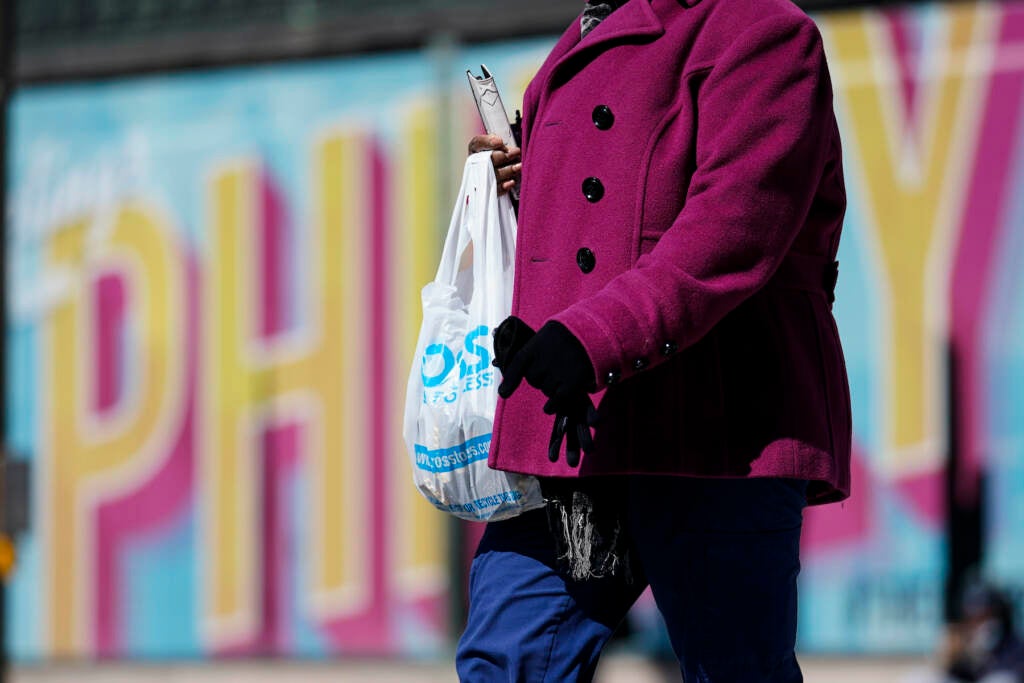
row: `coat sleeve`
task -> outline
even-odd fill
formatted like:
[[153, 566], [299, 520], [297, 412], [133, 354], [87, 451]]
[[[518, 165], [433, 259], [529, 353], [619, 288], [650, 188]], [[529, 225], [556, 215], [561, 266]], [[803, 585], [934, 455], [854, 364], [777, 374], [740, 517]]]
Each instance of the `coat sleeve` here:
[[722, 317], [764, 286], [776, 271], [806, 219], [823, 170], [833, 133], [832, 92], [820, 35], [812, 19], [796, 13], [762, 19], [740, 34], [716, 61], [697, 93], [696, 165], [682, 210], [652, 251], [594, 295], [581, 300], [551, 318], [565, 325], [583, 344], [594, 366], [597, 388], [644, 369], [654, 367], [675, 349], [683, 349], [703, 337]]

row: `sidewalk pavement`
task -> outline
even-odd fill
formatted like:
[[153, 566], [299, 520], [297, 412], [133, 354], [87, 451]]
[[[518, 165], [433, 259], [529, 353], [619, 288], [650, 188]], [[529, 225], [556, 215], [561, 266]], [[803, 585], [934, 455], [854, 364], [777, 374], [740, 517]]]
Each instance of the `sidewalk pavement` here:
[[[135, 664], [115, 663], [91, 664], [77, 663], [37, 665], [13, 667], [10, 683], [340, 683], [449, 683], [456, 680], [453, 668], [448, 663], [428, 662], [424, 663], [371, 660], [352, 660], [317, 662], [302, 662], [279, 660], [249, 660], [232, 662]], [[801, 657], [806, 683], [907, 683], [928, 664], [923, 659], [848, 659]], [[647, 660], [628, 655], [609, 655], [603, 660], [595, 683], [680, 683], [677, 670], [666, 676]]]

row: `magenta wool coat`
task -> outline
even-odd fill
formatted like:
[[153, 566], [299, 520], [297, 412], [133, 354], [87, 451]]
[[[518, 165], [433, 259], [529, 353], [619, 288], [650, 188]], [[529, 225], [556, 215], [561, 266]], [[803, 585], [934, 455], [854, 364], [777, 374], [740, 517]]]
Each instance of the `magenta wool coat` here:
[[831, 85], [820, 35], [813, 21], [788, 0], [629, 0], [581, 41], [578, 21], [567, 29], [527, 89], [523, 109], [523, 167], [512, 313], [537, 329], [547, 320], [561, 321], [583, 344], [597, 373], [595, 448], [575, 470], [546, 457], [553, 418], [542, 412], [543, 394], [524, 382], [512, 397], [498, 402], [489, 463], [499, 470], [558, 477], [635, 473], [711, 477], [793, 477], [811, 480], [808, 497], [812, 504], [848, 496], [851, 417], [845, 365], [831, 306], [835, 259], [845, 207], [839, 136], [833, 111]]

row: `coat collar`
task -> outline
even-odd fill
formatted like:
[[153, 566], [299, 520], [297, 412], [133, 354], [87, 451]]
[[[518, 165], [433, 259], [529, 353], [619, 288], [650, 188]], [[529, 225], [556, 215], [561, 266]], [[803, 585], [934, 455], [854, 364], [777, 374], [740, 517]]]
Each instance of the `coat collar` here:
[[552, 74], [556, 73], [567, 63], [582, 53], [593, 54], [625, 39], [647, 37], [654, 38], [664, 34], [664, 27], [651, 6], [651, 0], [631, 0], [617, 9], [582, 40], [579, 35], [579, 20], [574, 22], [576, 31], [575, 39], [568, 50], [553, 64]]
[[[684, 5], [691, 8], [701, 0], [630, 0], [615, 11], [587, 36], [585, 40], [580, 39], [580, 21], [582, 14], [578, 15], [559, 39], [535, 77], [524, 98], [524, 119], [528, 128], [534, 123], [550, 92], [555, 75], [572, 65], [579, 69], [585, 56], [588, 61], [607, 48], [630, 39], [639, 38], [655, 39], [665, 33], [664, 25], [651, 3]], [[529, 130], [524, 130], [524, 137], [529, 138]], [[665, 14], [666, 8], [662, 7], [661, 13]]]
[[557, 74], [572, 65], [578, 70], [584, 58], [591, 59], [612, 45], [634, 38], [656, 38], [664, 34], [664, 26], [651, 6], [651, 0], [631, 0], [614, 12], [597, 27], [590, 32], [583, 41], [580, 37], [580, 14], [563, 34], [534, 79], [540, 86], [534, 102], [524, 102], [524, 114], [528, 114], [532, 122], [535, 113], [542, 109], [545, 101], [550, 93], [552, 81]]

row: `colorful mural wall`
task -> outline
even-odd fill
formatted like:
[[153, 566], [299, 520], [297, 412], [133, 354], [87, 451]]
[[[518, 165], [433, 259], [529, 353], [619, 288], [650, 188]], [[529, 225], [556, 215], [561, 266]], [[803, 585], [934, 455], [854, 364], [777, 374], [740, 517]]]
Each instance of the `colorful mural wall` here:
[[[442, 655], [448, 635], [445, 519], [415, 494], [400, 436], [401, 402], [418, 323], [420, 286], [432, 277], [474, 113], [460, 73], [483, 62], [496, 73], [513, 104], [552, 43], [551, 38], [474, 47], [23, 89], [12, 103], [10, 171], [9, 442], [35, 469], [34, 531], [23, 542], [7, 615], [16, 656], [200, 657], [254, 653], [313, 656], [331, 653]], [[945, 395], [947, 348], [956, 348], [967, 416], [961, 445], [975, 471], [999, 472], [990, 532], [993, 573], [1024, 577], [1024, 395], [1024, 276], [1024, 208], [1014, 190], [1023, 174], [1024, 3], [966, 3], [818, 16], [829, 52], [843, 132], [850, 200], [836, 311], [847, 354], [855, 416], [855, 491], [846, 504], [807, 512], [800, 642], [807, 651], [920, 651], [932, 648], [940, 624], [944, 558]]]
[[1018, 5], [1008, 8], [1001, 25], [989, 96], [994, 105], [987, 154], [978, 158], [982, 179], [992, 186], [987, 202], [978, 205], [978, 211], [995, 229], [992, 252], [984, 270], [985, 294], [976, 328], [974, 359], [974, 410], [970, 445], [985, 475], [986, 575], [1010, 591], [1015, 600], [1019, 623], [1024, 624], [1024, 296], [1024, 191], [1024, 58], [1024, 8]]
[[[440, 248], [438, 216], [448, 211], [443, 172], [439, 147], [437, 85], [430, 63], [415, 54], [23, 90], [12, 111], [10, 384], [7, 388], [13, 449], [34, 461], [35, 531], [23, 541], [8, 614], [16, 656], [191, 656], [257, 653], [437, 653], [448, 638], [445, 520], [413, 490], [399, 422], [418, 325], [420, 287], [432, 278]], [[493, 65], [509, 75], [540, 59], [538, 46], [526, 44], [503, 49]]]
[[[1024, 258], [1024, 223], [1017, 208], [1023, 158], [1020, 148], [1024, 76], [1024, 6], [1020, 3], [959, 3], [837, 14], [820, 18], [832, 69], [843, 134], [850, 207], [840, 258], [841, 274], [836, 311], [845, 346], [854, 402], [856, 495], [842, 507], [813, 511], [807, 515], [802, 627], [805, 645], [828, 650], [912, 650], [933, 648], [941, 621], [945, 560], [945, 463], [951, 446], [956, 446], [966, 465], [956, 496], [974, 497], [978, 473], [987, 469], [1006, 491], [989, 517], [996, 520], [990, 555], [1024, 559], [1024, 485], [1019, 475], [1015, 484], [998, 471], [1022, 460], [1022, 421], [1002, 421], [1004, 450], [995, 462], [993, 419], [1007, 411], [1018, 411], [1024, 396], [1009, 378], [1020, 375], [1024, 335], [1011, 316], [1024, 290], [1017, 266]], [[959, 421], [957, 444], [949, 443], [947, 400], [949, 358], [954, 358]]]

